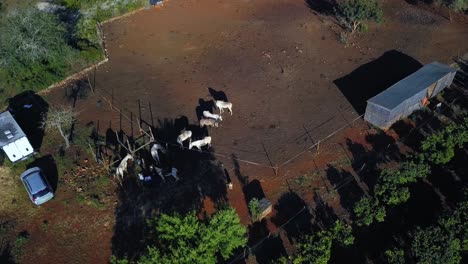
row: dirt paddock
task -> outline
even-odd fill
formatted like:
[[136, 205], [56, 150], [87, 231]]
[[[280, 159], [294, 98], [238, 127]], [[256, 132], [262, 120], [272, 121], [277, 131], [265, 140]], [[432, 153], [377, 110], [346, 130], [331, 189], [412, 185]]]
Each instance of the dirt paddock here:
[[[369, 33], [346, 47], [337, 40], [337, 27], [330, 18], [314, 14], [312, 9], [301, 0], [281, 1], [207, 1], [169, 1], [161, 8], [145, 10], [128, 17], [103, 25], [110, 62], [97, 69], [95, 77], [91, 77], [96, 84], [96, 89], [113, 99], [115, 105], [130, 112], [136, 117], [139, 113], [138, 101], [140, 100], [142, 119], [149, 123], [157, 124], [158, 120], [173, 120], [185, 115], [191, 124], [197, 124], [197, 106], [206, 107], [211, 98], [209, 89], [222, 93], [233, 105], [234, 116], [225, 115], [221, 127], [210, 131], [216, 153], [228, 155], [234, 154], [239, 158], [267, 165], [278, 165], [337, 129], [348, 124], [358, 116], [353, 107], [333, 81], [350, 73], [358, 66], [369, 62], [390, 50], [397, 49], [424, 63], [434, 60], [448, 61], [454, 50], [448, 47], [461, 45], [460, 41], [468, 36], [468, 30], [452, 25], [448, 28], [441, 29], [446, 21], [440, 17], [432, 18], [439, 23], [406, 25], [402, 30], [402, 19], [379, 26], [373, 25]], [[85, 102], [87, 106], [82, 118], [95, 119], [97, 115], [102, 122], [107, 122], [94, 102]], [[359, 93], [359, 87], [354, 87], [353, 93]], [[408, 10], [415, 9], [404, 3]], [[430, 35], [443, 35], [436, 39]], [[401, 18], [400, 10], [396, 16]], [[406, 16], [412, 12], [404, 11]]]

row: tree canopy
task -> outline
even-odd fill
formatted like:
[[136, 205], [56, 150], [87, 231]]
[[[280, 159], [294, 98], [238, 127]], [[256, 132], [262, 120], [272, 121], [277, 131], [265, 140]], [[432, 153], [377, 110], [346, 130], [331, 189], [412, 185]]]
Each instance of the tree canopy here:
[[335, 11], [339, 20], [349, 31], [354, 32], [359, 29], [363, 29], [367, 20], [372, 20], [378, 22], [383, 21], [383, 12], [379, 0], [347, 0], [345, 1], [341, 1], [339, 2]]
[[145, 264], [158, 263], [216, 263], [218, 257], [225, 259], [229, 258], [235, 249], [244, 246], [247, 241], [246, 236], [246, 228], [240, 222], [240, 220], [234, 209], [230, 208], [219, 211], [205, 222], [200, 221], [194, 212], [185, 216], [164, 214], [148, 222], [149, 226], [153, 231], [155, 239], [155, 245], [148, 245], [148, 253], [140, 259], [139, 263]]
[[284, 257], [279, 260], [279, 262], [284, 264], [288, 263], [295, 264], [305, 263], [326, 264], [330, 260], [332, 245], [335, 243], [341, 246], [351, 246], [354, 242], [354, 238], [351, 227], [338, 220], [337, 220], [331, 228], [317, 232], [317, 233], [311, 236], [306, 236], [297, 246], [297, 251], [292, 255], [288, 257]]
[[64, 77], [71, 69], [72, 62], [80, 53], [67, 43], [67, 33], [65, 25], [58, 19], [56, 15], [41, 12], [34, 8], [27, 9], [15, 11], [9, 14], [6, 20], [0, 27], [0, 74], [0, 81], [5, 87], [9, 87], [13, 91], [6, 91], [6, 97], [13, 96], [18, 90], [25, 89], [37, 90], [46, 86]]
[[455, 153], [455, 148], [460, 148], [468, 142], [468, 117], [465, 117], [463, 122], [459, 124], [453, 123], [445, 127], [442, 130], [432, 134], [422, 142], [422, 151], [426, 156], [428, 160], [436, 164], [446, 164], [454, 157]]

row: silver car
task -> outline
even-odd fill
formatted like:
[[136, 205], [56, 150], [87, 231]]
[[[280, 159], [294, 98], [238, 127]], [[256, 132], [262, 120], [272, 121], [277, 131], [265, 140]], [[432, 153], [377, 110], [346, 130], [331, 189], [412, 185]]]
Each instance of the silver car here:
[[34, 167], [29, 169], [22, 173], [20, 177], [25, 187], [32, 202], [38, 205], [42, 204], [48, 201], [54, 197], [53, 191], [42, 171], [39, 167]]

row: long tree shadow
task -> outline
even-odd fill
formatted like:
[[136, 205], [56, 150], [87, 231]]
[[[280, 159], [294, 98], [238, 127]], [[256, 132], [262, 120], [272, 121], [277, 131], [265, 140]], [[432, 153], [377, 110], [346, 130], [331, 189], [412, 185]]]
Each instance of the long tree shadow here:
[[314, 191], [313, 200], [315, 206], [313, 210], [312, 228], [314, 232], [325, 229], [333, 225], [333, 224], [338, 218], [332, 207], [329, 206], [316, 191], [315, 193]]
[[8, 109], [11, 113], [28, 138], [33, 148], [39, 150], [42, 144], [44, 134], [44, 130], [42, 126], [42, 120], [46, 117], [49, 107], [48, 103], [43, 98], [32, 91], [26, 91], [8, 99]]
[[468, 150], [463, 148], [455, 150], [455, 156], [449, 163], [442, 166], [436, 165], [431, 166], [431, 173], [428, 179], [434, 187], [438, 189], [442, 194], [446, 200], [444, 202], [450, 206], [453, 206], [457, 203], [466, 199], [466, 188], [468, 181], [467, 167], [466, 165], [468, 162]]
[[372, 145], [373, 152], [377, 155], [377, 160], [388, 161], [401, 161], [401, 155], [400, 150], [394, 138], [386, 133], [382, 131], [378, 131], [377, 133], [368, 134], [364, 137], [368, 143]]
[[[275, 263], [282, 256], [287, 255], [280, 236], [270, 236], [270, 231], [268, 228], [266, 220], [264, 219], [259, 222], [254, 222], [248, 226], [248, 235], [249, 233], [248, 246], [252, 249], [251, 253], [255, 256], [258, 263]], [[242, 188], [242, 189], [247, 207], [250, 201], [255, 198], [259, 200], [266, 197], [261, 184], [257, 179], [250, 181], [248, 176], [242, 174], [241, 172], [240, 165], [235, 154], [232, 154], [231, 158], [234, 165], [234, 173], [238, 179]]]
[[[116, 209], [116, 223], [114, 229], [114, 233], [112, 249], [113, 254], [118, 257], [126, 257], [136, 261], [146, 249], [148, 233], [152, 230], [147, 229], [146, 220], [163, 213], [175, 213], [184, 214], [194, 211], [200, 211], [206, 196], [215, 202], [215, 206], [220, 207], [225, 205], [227, 201], [226, 192], [226, 179], [223, 168], [214, 155], [214, 149], [190, 150], [177, 144], [176, 139], [180, 132], [179, 122], [171, 119], [159, 120], [157, 127], [152, 128], [152, 132], [157, 142], [166, 148], [166, 152], [160, 152], [160, 162], [156, 162], [149, 154], [149, 146], [144, 151], [140, 151], [135, 162], [130, 163], [130, 168], [119, 190], [119, 203]], [[163, 173], [169, 175], [176, 167], [178, 180], [173, 177], [159, 177], [149, 170], [150, 165], [162, 169]], [[146, 175], [152, 175], [151, 182], [147, 183], [139, 180], [136, 172]], [[136, 138], [136, 147], [142, 145]]]
[[265, 194], [261, 185], [260, 181], [256, 180], [249, 181], [249, 178], [241, 173], [239, 163], [235, 154], [232, 154], [231, 158], [234, 165], [234, 172], [239, 181], [241, 185], [245, 200], [246, 203], [248, 207], [248, 205], [251, 200], [255, 198], [259, 200], [265, 198]]
[[372, 61], [361, 66], [349, 74], [333, 81], [335, 84], [351, 104], [359, 115], [364, 114], [367, 100], [378, 94], [397, 82], [421, 68], [422, 64], [410, 56], [395, 50], [391, 50], [386, 52], [380, 57]]
[[[380, 172], [378, 165], [380, 161], [379, 158], [378, 153], [372, 150], [370, 150], [362, 144], [354, 142], [350, 139], [346, 139], [346, 144], [348, 148], [352, 155], [352, 166], [354, 170], [361, 180], [371, 189], [375, 186], [377, 178]], [[335, 181], [335, 177], [332, 172], [330, 181]]]
[[352, 213], [354, 204], [364, 195], [364, 192], [357, 182], [352, 174], [344, 170], [328, 165], [328, 168], [326, 170], [327, 177], [334, 188], [338, 193], [340, 197], [340, 202], [343, 207], [350, 213]]
[[262, 220], [261, 222], [256, 222], [248, 226], [249, 237], [248, 244], [251, 249], [251, 253], [256, 256], [257, 263], [277, 263], [277, 260], [283, 256], [287, 255], [286, 251], [284, 247], [283, 242], [280, 236], [270, 235], [270, 232], [267, 226], [266, 220]]
[[294, 192], [290, 191], [291, 192], [284, 193], [279, 199], [277, 203], [274, 207], [276, 214], [271, 220], [277, 227], [283, 226], [283, 228], [286, 232], [288, 238], [291, 243], [295, 243], [296, 242], [312, 231], [312, 226], [311, 222], [312, 216], [309, 211], [306, 203], [299, 195]]

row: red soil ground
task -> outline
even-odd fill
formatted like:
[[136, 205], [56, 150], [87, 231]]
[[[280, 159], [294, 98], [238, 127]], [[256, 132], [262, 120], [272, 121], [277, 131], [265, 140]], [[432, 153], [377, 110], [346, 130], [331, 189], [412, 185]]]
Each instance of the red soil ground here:
[[[396, 49], [413, 57], [422, 63], [434, 61], [449, 62], [451, 56], [464, 52], [468, 38], [468, 27], [464, 21], [450, 22], [442, 16], [419, 9], [403, 1], [392, 0], [385, 3], [386, 23], [381, 25], [371, 24], [368, 32], [352, 38], [348, 46], [338, 43], [339, 29], [330, 18], [315, 13], [301, 0], [265, 1], [230, 1], [208, 0], [204, 1], [169, 1], [161, 8], [145, 10], [103, 26], [110, 60], [89, 79], [94, 80], [96, 90], [126, 112], [138, 115], [138, 99], [143, 107], [142, 118], [148, 123], [185, 116], [193, 123], [198, 122], [195, 109], [200, 99], [210, 100], [208, 87], [225, 93], [234, 106], [232, 116], [226, 115], [221, 127], [211, 130], [215, 152], [228, 158], [219, 157], [229, 169], [235, 188], [228, 192], [229, 202], [238, 212], [245, 224], [250, 223], [247, 206], [230, 157], [234, 153], [238, 158], [266, 165], [282, 163], [313, 144], [304, 131], [304, 127], [311, 131], [311, 138], [316, 141], [349, 123], [359, 115], [332, 81], [348, 74], [358, 67], [380, 56], [387, 51]], [[324, 173], [328, 163], [349, 170], [352, 156], [346, 145], [346, 138], [372, 148], [365, 138], [368, 127], [361, 119], [321, 145], [319, 155], [308, 152], [281, 169], [276, 176], [273, 170], [240, 162], [240, 172], [250, 180], [259, 180], [267, 198], [274, 203], [285, 191], [294, 190], [314, 208], [313, 193], [318, 192], [338, 215], [346, 218], [349, 214], [341, 207], [339, 197]], [[99, 121], [101, 133], [110, 125], [115, 129], [119, 129], [119, 115], [106, 104], [97, 104], [97, 95], [76, 101], [82, 123]], [[99, 252], [101, 258], [97, 259], [86, 252], [96, 252], [94, 244], [101, 243], [109, 248], [111, 230], [93, 230], [83, 229], [86, 225], [79, 223], [74, 230], [80, 233], [91, 231], [99, 240], [79, 247], [74, 242], [73, 247], [82, 249], [63, 258], [65, 263], [79, 255], [82, 263], [105, 263], [110, 251]], [[51, 238], [47, 243], [48, 250], [59, 252], [71, 245], [61, 238]], [[52, 102], [63, 102], [64, 89], [55, 89], [48, 94], [47, 99]], [[301, 175], [311, 175], [302, 185], [294, 181]], [[65, 215], [62, 209], [51, 206], [50, 213]], [[123, 129], [130, 133], [130, 122], [122, 122]], [[34, 254], [34, 259], [41, 262], [42, 254]], [[93, 224], [84, 214], [76, 216]], [[268, 226], [273, 232], [276, 226], [269, 222]], [[150, 116], [149, 102], [152, 106], [153, 121]], [[270, 158], [265, 155], [263, 143]]]

